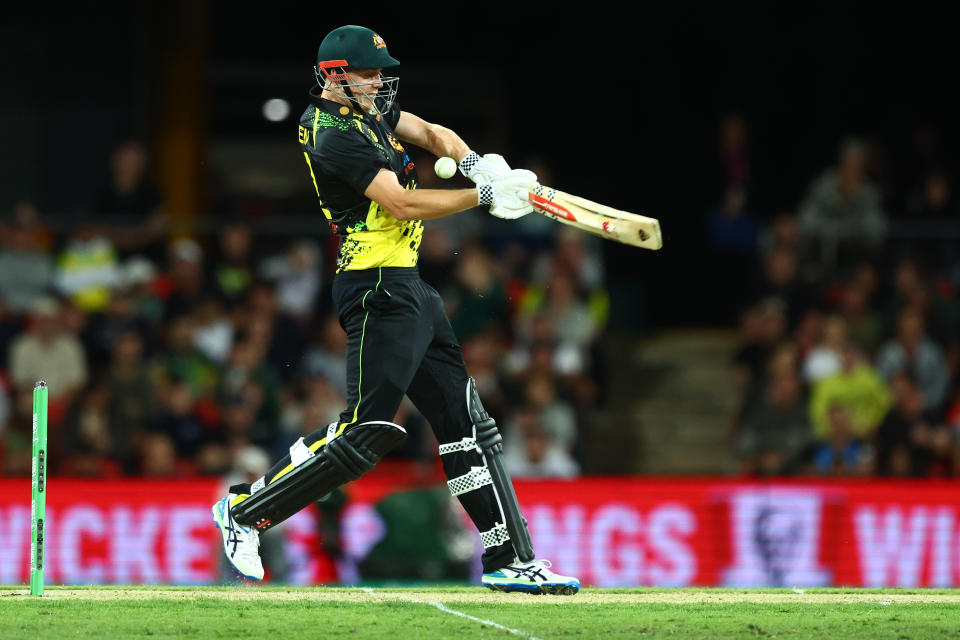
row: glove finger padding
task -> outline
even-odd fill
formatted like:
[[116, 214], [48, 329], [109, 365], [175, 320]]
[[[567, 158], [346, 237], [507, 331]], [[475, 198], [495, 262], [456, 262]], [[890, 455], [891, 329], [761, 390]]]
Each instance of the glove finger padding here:
[[533, 212], [533, 208], [528, 202], [518, 207], [514, 207], [505, 205], [500, 205], [496, 204], [492, 206], [489, 211], [491, 215], [504, 219], [517, 219]]
[[474, 152], [470, 152], [459, 164], [460, 172], [476, 184], [485, 183], [490, 183], [510, 172], [510, 167], [503, 157], [497, 154], [487, 154], [481, 157]]
[[494, 195], [490, 213], [495, 216], [506, 219], [516, 219], [533, 211], [532, 207], [529, 203], [528, 198], [529, 190], [537, 183], [537, 177], [533, 172], [522, 169], [514, 169], [491, 183]]

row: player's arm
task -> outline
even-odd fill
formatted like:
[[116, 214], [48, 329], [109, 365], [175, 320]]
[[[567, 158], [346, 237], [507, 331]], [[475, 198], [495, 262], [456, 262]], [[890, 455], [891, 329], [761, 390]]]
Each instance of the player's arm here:
[[491, 213], [500, 217], [517, 217], [530, 209], [526, 194], [536, 181], [536, 176], [527, 170], [513, 170], [489, 183], [478, 184], [476, 188], [450, 190], [440, 189], [404, 189], [393, 172], [382, 168], [364, 191], [364, 195], [384, 207], [391, 215], [400, 220], [423, 220], [439, 218], [480, 205], [491, 205]]
[[450, 190], [432, 189], [419, 189], [407, 190], [400, 185], [396, 175], [391, 171], [382, 168], [364, 192], [366, 197], [378, 203], [398, 220], [429, 219], [439, 218], [477, 206], [479, 202], [479, 191], [475, 188]]
[[395, 130], [396, 135], [401, 141], [410, 143], [426, 150], [438, 157], [450, 157], [459, 162], [470, 153], [470, 149], [460, 136], [453, 131], [440, 125], [430, 123], [409, 112], [401, 111]]

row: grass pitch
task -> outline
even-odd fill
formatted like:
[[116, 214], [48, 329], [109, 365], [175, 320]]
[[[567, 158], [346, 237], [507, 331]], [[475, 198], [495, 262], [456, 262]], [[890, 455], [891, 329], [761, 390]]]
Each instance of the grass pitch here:
[[392, 638], [605, 638], [889, 638], [893, 639], [960, 638], [960, 590], [856, 590], [852, 589], [762, 590], [693, 589], [585, 589], [570, 598], [493, 593], [481, 588], [309, 588], [257, 587], [244, 584], [234, 587], [186, 588], [87, 588], [49, 587], [44, 598], [29, 597], [25, 588], [0, 588], [0, 639], [89, 638]]

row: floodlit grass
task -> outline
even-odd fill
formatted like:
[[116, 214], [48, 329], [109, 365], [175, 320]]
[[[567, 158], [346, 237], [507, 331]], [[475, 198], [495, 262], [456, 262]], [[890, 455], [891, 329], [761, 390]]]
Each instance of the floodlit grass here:
[[347, 589], [238, 586], [234, 587], [192, 588], [125, 587], [121, 588], [48, 588], [45, 598], [27, 597], [23, 588], [0, 588], [0, 638], [40, 640], [47, 638], [334, 638], [563, 638], [886, 638], [897, 639], [960, 638], [960, 592], [952, 590], [891, 589], [885, 590], [821, 589], [795, 590], [649, 589], [586, 589], [571, 598], [492, 593], [477, 587]]

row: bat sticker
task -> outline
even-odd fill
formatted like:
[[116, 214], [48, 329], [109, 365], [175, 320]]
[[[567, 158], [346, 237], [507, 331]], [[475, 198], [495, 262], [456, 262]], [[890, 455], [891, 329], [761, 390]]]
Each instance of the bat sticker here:
[[577, 221], [576, 217], [569, 210], [534, 193], [529, 193], [528, 198], [532, 205], [537, 208], [556, 217], [562, 218], [571, 221]]

